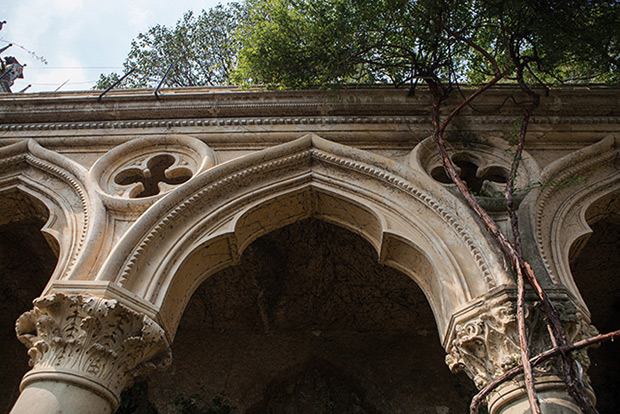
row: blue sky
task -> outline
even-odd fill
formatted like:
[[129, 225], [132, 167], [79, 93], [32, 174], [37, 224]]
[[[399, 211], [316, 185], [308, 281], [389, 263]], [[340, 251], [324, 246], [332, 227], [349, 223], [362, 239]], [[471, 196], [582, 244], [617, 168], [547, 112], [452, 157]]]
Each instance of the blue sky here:
[[[27, 65], [24, 71], [24, 79], [16, 81], [12, 92], [17, 92], [31, 84], [26, 93], [52, 91], [60, 87], [61, 91], [91, 89], [101, 73], [120, 72], [132, 40], [140, 33], [157, 24], [173, 26], [188, 9], [199, 12], [227, 0], [192, 0], [186, 1], [150, 0], [7, 0], [0, 10], [0, 21], [7, 21], [0, 33], [0, 48], [12, 42], [14, 46], [3, 53], [2, 57], [15, 56], [19, 62]], [[46, 64], [29, 52], [45, 59]]]

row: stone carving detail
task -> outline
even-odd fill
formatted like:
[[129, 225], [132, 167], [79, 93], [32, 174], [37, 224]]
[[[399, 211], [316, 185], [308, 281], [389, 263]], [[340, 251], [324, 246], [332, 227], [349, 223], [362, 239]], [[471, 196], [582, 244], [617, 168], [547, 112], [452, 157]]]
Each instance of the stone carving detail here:
[[57, 293], [53, 295], [40, 298], [34, 302], [34, 309], [23, 314], [16, 322], [16, 330], [18, 338], [27, 348], [33, 370], [27, 375], [35, 376], [39, 373], [52, 371], [90, 380], [110, 391], [118, 398], [122, 390], [132, 384], [137, 378], [145, 376], [153, 371], [166, 369], [171, 360], [171, 351], [163, 330], [147, 316], [133, 311], [114, 300], [110, 300]]
[[110, 194], [123, 197], [134, 198], [144, 198], [159, 195], [190, 179], [198, 167], [193, 162], [191, 166], [182, 154], [173, 154], [166, 152], [156, 152], [158, 153], [141, 154], [118, 165], [109, 174], [109, 178], [105, 186]]
[[114, 183], [122, 187], [130, 186], [131, 190], [129, 196], [132, 198], [139, 198], [153, 196], [158, 194], [163, 190], [180, 184], [190, 179], [192, 175], [192, 171], [183, 166], [174, 166], [177, 162], [176, 158], [169, 154], [164, 153], [150, 157], [146, 162], [146, 168], [142, 169], [136, 166], [125, 169], [116, 174], [114, 178]]
[[16, 79], [23, 79], [23, 69], [25, 65], [20, 64], [16, 58], [8, 55], [5, 59], [0, 59], [1, 66], [0, 75], [0, 93], [12, 93], [11, 87]]
[[[202, 142], [190, 136], [166, 135], [131, 140], [111, 150], [100, 158], [91, 169], [91, 175], [107, 200], [109, 198], [125, 201], [130, 198], [133, 203], [152, 203], [159, 196], [186, 182], [201, 172], [216, 165], [215, 155], [211, 149]], [[135, 199], [150, 199], [141, 201]]]
[[[516, 303], [512, 300], [503, 301], [495, 301], [485, 304], [483, 310], [475, 317], [455, 327], [455, 336], [448, 350], [446, 362], [453, 372], [464, 371], [475, 383], [478, 388], [483, 388], [493, 379], [503, 374], [521, 362], [516, 313]], [[526, 328], [532, 356], [552, 347], [543, 314], [538, 303], [526, 305]], [[565, 303], [556, 303], [560, 318], [566, 330], [569, 340], [576, 341], [598, 334], [596, 329], [580, 316], [572, 305]], [[533, 368], [535, 375], [560, 375], [560, 367], [557, 359], [550, 359]], [[574, 357], [584, 371], [589, 367], [589, 360], [585, 351], [581, 351]], [[584, 381], [589, 381], [584, 372]]]
[[[450, 143], [450, 156], [461, 178], [472, 192], [478, 197], [498, 198], [503, 199], [503, 193], [507, 179], [510, 173], [514, 149], [507, 145], [506, 141], [498, 138], [486, 138], [471, 136]], [[432, 138], [427, 138], [411, 152], [408, 161], [410, 167], [424, 171], [439, 183], [451, 185], [451, 181], [445, 173], [441, 160], [437, 155], [435, 144]], [[523, 190], [528, 188], [539, 176], [539, 169], [535, 161], [525, 152], [516, 178], [515, 188]]]
[[519, 352], [517, 329], [517, 321], [514, 307], [511, 302], [489, 309], [474, 319], [456, 327], [455, 332], [456, 336], [446, 357], [446, 362], [453, 372], [464, 370], [475, 383], [477, 387], [481, 388], [493, 378], [512, 368], [518, 362]]

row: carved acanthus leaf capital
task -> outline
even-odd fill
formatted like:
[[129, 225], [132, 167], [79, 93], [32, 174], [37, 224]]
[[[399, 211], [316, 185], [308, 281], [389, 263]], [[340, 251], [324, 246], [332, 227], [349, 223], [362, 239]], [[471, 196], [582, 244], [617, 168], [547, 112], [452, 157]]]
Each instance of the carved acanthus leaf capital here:
[[147, 316], [136, 312], [113, 300], [57, 293], [37, 299], [34, 303], [34, 309], [23, 314], [16, 322], [17, 337], [27, 347], [33, 369], [29, 374], [35, 375], [46, 372], [62, 373], [91, 381], [108, 390], [118, 398], [122, 390], [133, 383], [138, 378], [146, 375], [153, 371], [165, 369], [171, 362], [171, 354], [169, 344], [161, 327]]
[[[473, 317], [456, 325], [453, 339], [449, 347], [446, 362], [453, 372], [464, 371], [475, 383], [478, 388], [486, 386], [490, 381], [506, 372], [520, 363], [521, 359], [518, 335], [518, 329], [515, 300], [511, 299], [487, 301]], [[533, 356], [552, 347], [543, 314], [538, 303], [527, 303], [526, 308], [526, 333], [530, 347], [530, 355]], [[555, 304], [562, 323], [565, 328], [568, 339], [574, 342], [597, 334], [596, 330], [569, 302], [561, 301]], [[551, 359], [534, 367], [535, 375], [554, 375], [560, 372], [557, 360]], [[587, 370], [589, 364], [589, 359], [583, 350], [575, 359]]]
[[464, 370], [472, 379], [480, 389], [494, 377], [506, 371], [515, 365], [518, 361], [519, 350], [518, 337], [512, 334], [516, 333], [517, 323], [514, 305], [509, 302], [488, 309], [475, 318], [457, 326], [455, 330], [455, 336], [445, 360], [452, 371]]

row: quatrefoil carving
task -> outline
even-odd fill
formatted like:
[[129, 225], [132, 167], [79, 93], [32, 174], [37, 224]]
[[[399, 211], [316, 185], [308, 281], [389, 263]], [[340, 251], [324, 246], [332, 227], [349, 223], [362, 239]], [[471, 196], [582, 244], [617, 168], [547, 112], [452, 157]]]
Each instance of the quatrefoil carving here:
[[186, 135], [169, 134], [162, 136], [139, 137], [126, 142], [109, 151], [93, 164], [90, 174], [107, 207], [116, 211], [137, 211], [154, 203], [167, 192], [189, 181], [194, 177], [217, 164], [216, 155], [206, 144], [196, 138]]
[[178, 166], [173, 167], [176, 161], [175, 157], [169, 154], [159, 154], [148, 159], [145, 169], [134, 167], [127, 168], [121, 171], [114, 177], [114, 182], [121, 186], [134, 186], [129, 195], [132, 198], [140, 198], [154, 196], [171, 186], [175, 186], [183, 183], [189, 180], [192, 176], [192, 171], [187, 168]]

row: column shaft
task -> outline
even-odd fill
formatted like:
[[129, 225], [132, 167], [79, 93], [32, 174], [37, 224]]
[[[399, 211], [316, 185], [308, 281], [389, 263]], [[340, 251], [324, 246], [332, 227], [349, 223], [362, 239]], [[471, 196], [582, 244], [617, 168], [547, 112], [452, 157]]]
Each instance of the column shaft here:
[[110, 401], [90, 390], [70, 383], [50, 380], [33, 382], [23, 388], [19, 397], [10, 414], [68, 414], [72, 413], [81, 414], [110, 414], [114, 411]]

